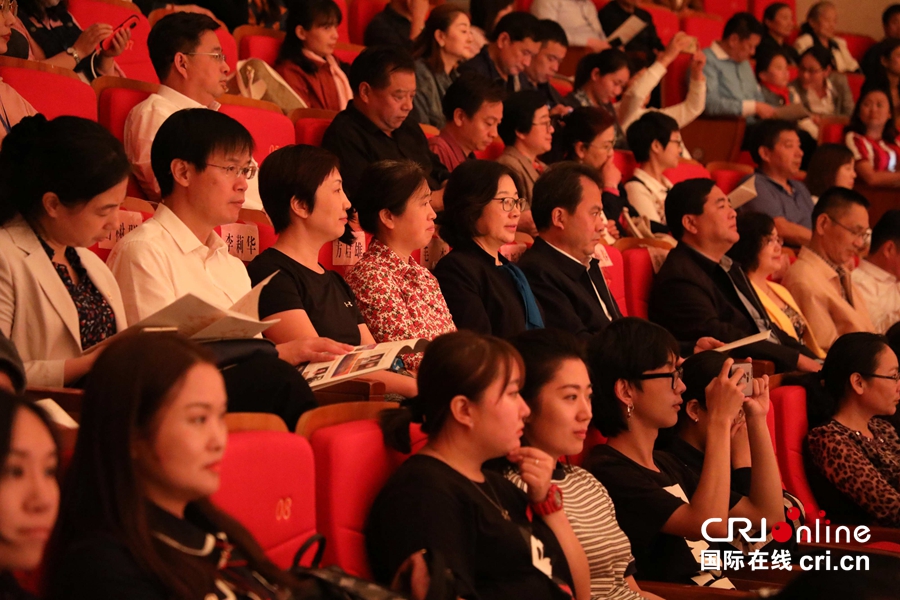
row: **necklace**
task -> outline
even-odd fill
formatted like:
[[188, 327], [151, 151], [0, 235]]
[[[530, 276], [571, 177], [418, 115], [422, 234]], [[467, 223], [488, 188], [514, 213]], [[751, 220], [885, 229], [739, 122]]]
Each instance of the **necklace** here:
[[507, 521], [511, 521], [509, 513], [500, 503], [489, 479], [485, 476], [485, 482], [488, 486], [491, 492], [490, 497], [475, 481], [469, 480], [476, 489], [493, 505], [499, 510], [503, 518]]

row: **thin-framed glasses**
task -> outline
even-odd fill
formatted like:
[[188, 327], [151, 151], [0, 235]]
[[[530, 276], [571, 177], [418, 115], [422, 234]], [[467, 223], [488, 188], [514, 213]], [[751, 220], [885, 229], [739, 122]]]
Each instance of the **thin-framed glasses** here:
[[236, 179], [240, 176], [244, 176], [248, 180], [252, 180], [256, 175], [259, 169], [255, 166], [241, 167], [234, 165], [225, 166], [206, 163], [206, 166], [209, 166], [219, 168], [223, 170], [232, 178]]
[[219, 62], [222, 63], [226, 62], [226, 54], [223, 52], [191, 52], [187, 53], [183, 53], [189, 56], [208, 56], [212, 57]]
[[894, 381], [895, 383], [900, 381], [900, 373], [896, 373], [892, 375], [886, 375], [871, 373], [860, 373], [861, 376], [866, 377], [885, 379]]
[[18, 9], [18, 5], [17, 0], [0, 0], [0, 13], [11, 13], [13, 16], [17, 16]]
[[511, 212], [514, 207], [520, 212], [524, 210], [526, 206], [526, 201], [521, 198], [503, 197], [505, 198], [493, 198], [493, 200], [500, 202], [502, 209], [506, 212]]
[[552, 120], [548, 119], [549, 120], [538, 122], [533, 122], [532, 125], [538, 127], [542, 127], [548, 130], [553, 129]]
[[861, 230], [854, 230], [836, 220], [836, 219], [828, 215], [830, 220], [853, 235], [856, 239], [860, 240], [865, 244], [870, 244], [872, 233], [872, 229], [868, 228]]
[[782, 237], [776, 233], [769, 235], [765, 236], [766, 244], [769, 245], [775, 245], [782, 246], [784, 245], [784, 241]]
[[672, 391], [676, 389], [678, 381], [682, 380], [683, 376], [683, 368], [679, 366], [674, 371], [666, 373], [650, 374], [643, 374], [637, 377], [638, 380], [647, 380], [671, 378]]

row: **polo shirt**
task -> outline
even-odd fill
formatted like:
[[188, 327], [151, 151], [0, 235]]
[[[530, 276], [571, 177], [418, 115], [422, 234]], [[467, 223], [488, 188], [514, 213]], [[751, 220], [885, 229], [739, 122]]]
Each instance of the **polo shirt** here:
[[792, 192], [760, 171], [750, 177], [755, 177], [757, 196], [741, 207], [742, 212], [752, 211], [766, 214], [774, 218], [781, 217], [792, 223], [800, 225], [808, 229], [812, 230], [812, 221], [811, 216], [814, 206], [811, 195], [807, 187], [802, 182], [792, 179], [787, 181], [792, 189]]
[[464, 150], [457, 140], [445, 129], [437, 136], [433, 137], [428, 140], [429, 149], [435, 154], [443, 165], [451, 172], [460, 164], [466, 160], [476, 158], [474, 153], [466, 154]]

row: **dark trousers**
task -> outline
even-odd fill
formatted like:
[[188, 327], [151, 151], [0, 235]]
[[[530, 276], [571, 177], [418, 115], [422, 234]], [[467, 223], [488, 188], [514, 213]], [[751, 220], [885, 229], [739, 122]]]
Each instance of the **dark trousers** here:
[[262, 354], [251, 357], [221, 371], [226, 385], [229, 412], [261, 412], [279, 415], [285, 422], [289, 431], [293, 431], [301, 414], [318, 406], [312, 391], [298, 369], [275, 356]]

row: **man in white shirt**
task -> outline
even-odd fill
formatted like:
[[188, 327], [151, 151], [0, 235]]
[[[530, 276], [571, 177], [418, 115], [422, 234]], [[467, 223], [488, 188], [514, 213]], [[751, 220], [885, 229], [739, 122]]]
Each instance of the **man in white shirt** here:
[[853, 284], [865, 303], [877, 333], [884, 333], [894, 324], [900, 320], [900, 247], [900, 209], [886, 211], [873, 229], [871, 247], [868, 255], [851, 274]]
[[[182, 109], [197, 108], [219, 109], [218, 98], [226, 92], [229, 68], [216, 32], [220, 26], [216, 21], [205, 15], [194, 13], [175, 13], [160, 20], [153, 28], [148, 38], [149, 53], [161, 85], [158, 91], [133, 108], [126, 119], [124, 130], [124, 142], [126, 153], [141, 187], [150, 200], [160, 201], [160, 190], [151, 166], [151, 146], [158, 129], [169, 116]], [[263, 210], [256, 181], [251, 179], [246, 196], [245, 208]]]

